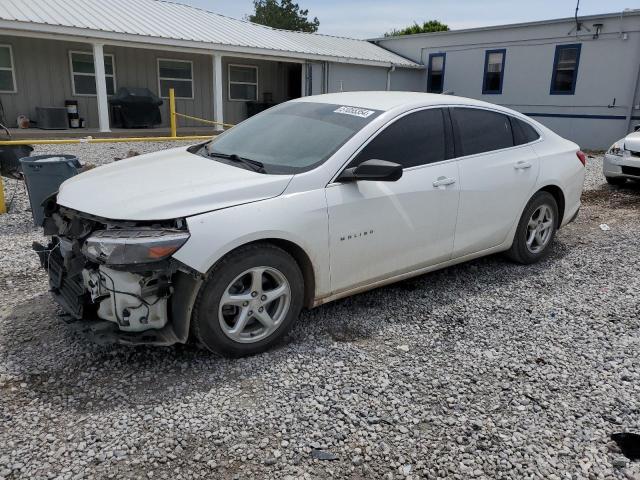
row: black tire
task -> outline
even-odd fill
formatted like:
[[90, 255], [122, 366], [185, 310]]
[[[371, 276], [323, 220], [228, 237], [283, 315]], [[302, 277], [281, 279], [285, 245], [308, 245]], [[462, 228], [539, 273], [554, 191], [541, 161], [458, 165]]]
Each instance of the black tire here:
[[[199, 343], [212, 352], [227, 357], [238, 357], [252, 355], [266, 351], [279, 341], [291, 328], [298, 317], [303, 304], [304, 280], [300, 269], [293, 257], [283, 250], [271, 244], [252, 244], [235, 250], [219, 261], [209, 273], [196, 298], [191, 322], [192, 332]], [[288, 312], [275, 331], [265, 338], [253, 343], [240, 343], [227, 336], [221, 327], [218, 314], [222, 295], [237, 276], [250, 269], [261, 266], [275, 268], [287, 279], [291, 294]]]
[[[545, 191], [539, 191], [530, 200], [524, 210], [519, 222], [512, 246], [507, 252], [507, 256], [515, 262], [523, 264], [531, 264], [540, 261], [548, 255], [557, 230], [557, 226], [560, 222], [557, 203], [553, 195]], [[553, 214], [552, 229], [548, 240], [541, 251], [533, 253], [527, 246], [527, 232], [529, 221], [535, 212], [544, 205], [548, 206], [551, 210]]]
[[608, 184], [615, 186], [620, 186], [625, 184], [627, 179], [624, 177], [609, 177], [605, 176], [605, 178]]

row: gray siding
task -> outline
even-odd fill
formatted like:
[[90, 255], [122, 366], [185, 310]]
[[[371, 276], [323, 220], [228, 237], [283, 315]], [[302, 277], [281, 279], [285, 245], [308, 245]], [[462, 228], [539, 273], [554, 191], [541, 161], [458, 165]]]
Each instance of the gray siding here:
[[[80, 116], [86, 119], [89, 128], [98, 128], [96, 96], [72, 96], [72, 84], [69, 61], [69, 50], [92, 52], [92, 48], [89, 44], [0, 36], [0, 44], [10, 44], [13, 49], [17, 90], [15, 94], [0, 94], [9, 126], [14, 127], [18, 114], [24, 114], [35, 120], [35, 106], [63, 106], [66, 99], [78, 100]], [[158, 59], [190, 60], [193, 64], [193, 99], [176, 99], [177, 112], [206, 119], [212, 119], [214, 114], [213, 95], [213, 70], [212, 55], [201, 55], [105, 45], [104, 52], [114, 55], [116, 87], [145, 87], [159, 95], [158, 74]], [[301, 68], [300, 64], [228, 57], [223, 57], [223, 105], [225, 122], [235, 124], [246, 118], [246, 101], [230, 101], [228, 91], [228, 64], [254, 65], [258, 67], [259, 101], [263, 100], [266, 93], [270, 93], [275, 103], [288, 100], [288, 69]], [[161, 109], [163, 127], [169, 124], [169, 99], [165, 99]], [[178, 126], [203, 126], [199, 122], [178, 118]]]
[[234, 101], [229, 99], [228, 76], [228, 64], [250, 65], [258, 67], [258, 101], [263, 102], [266, 93], [270, 93], [274, 102], [279, 103], [286, 100], [286, 87], [287, 83], [286, 70], [288, 64], [285, 62], [278, 62], [232, 57], [223, 57], [222, 61], [223, 67], [223, 83], [224, 115], [226, 123], [236, 124], [245, 119], [247, 115], [247, 106], [245, 101]]
[[[387, 89], [387, 76], [389, 69], [385, 67], [376, 67], [348, 64], [343, 64], [331, 63], [329, 66], [329, 93], [344, 91], [383, 91]], [[404, 91], [424, 91], [424, 72], [420, 69], [414, 69], [398, 68], [391, 73], [391, 90]]]
[[[635, 89], [640, 58], [640, 15], [623, 17], [607, 17], [585, 21], [585, 25], [591, 32], [584, 31], [578, 36], [570, 34], [576, 23], [569, 21], [527, 26], [508, 26], [485, 30], [454, 32], [380, 40], [379, 45], [420, 63], [427, 63], [430, 53], [446, 52], [444, 89], [456, 95], [475, 98], [506, 106], [525, 113], [535, 114], [536, 119], [585, 148], [605, 148], [628, 132], [628, 112], [631, 107], [634, 117], [640, 115], [640, 109], [636, 108], [640, 97], [640, 89]], [[550, 87], [556, 44], [582, 44], [575, 95], [550, 95]], [[502, 95], [482, 95], [485, 50], [503, 48], [507, 50]], [[593, 39], [594, 23], [604, 23], [599, 39]], [[563, 118], [556, 115], [572, 116]], [[631, 124], [640, 122], [639, 118]]]
[[420, 69], [397, 69], [391, 73], [391, 81], [390, 90], [395, 91], [405, 91], [424, 92], [426, 85], [426, 79], [424, 71]]
[[[24, 114], [35, 121], [35, 106], [55, 106], [64, 107], [65, 100], [78, 100], [80, 116], [87, 120], [88, 128], [98, 128], [97, 105], [96, 96], [73, 96], [72, 91], [72, 84], [69, 60], [69, 50], [92, 52], [92, 46], [88, 44], [17, 37], [0, 36], [0, 44], [8, 44], [12, 46], [13, 51], [17, 90], [14, 94], [0, 94], [9, 126], [15, 126], [16, 117], [20, 114]], [[108, 46], [104, 46], [105, 53], [114, 54], [116, 86], [145, 87], [158, 94], [157, 58], [188, 60], [193, 61], [194, 91], [194, 99], [177, 99], [176, 104], [177, 111], [190, 115], [209, 119], [213, 118], [213, 99], [212, 61], [210, 55], [196, 55], [141, 49]], [[163, 125], [169, 125], [168, 100], [161, 107]], [[178, 125], [203, 125], [188, 120], [180, 119]]]
[[[188, 115], [206, 119], [213, 119], [213, 73], [212, 57], [208, 55], [199, 55], [131, 48], [105, 46], [105, 53], [111, 53], [115, 55], [117, 87], [145, 87], [159, 95], [158, 72], [158, 59], [187, 60], [193, 62], [193, 99], [176, 99], [176, 111]], [[169, 123], [169, 100], [163, 98], [164, 102], [161, 107], [162, 125], [166, 127]], [[204, 124], [186, 119], [178, 118], [178, 126], [203, 126]]]
[[70, 99], [78, 100], [80, 115], [86, 119], [90, 126], [97, 126], [97, 114], [96, 101], [94, 97], [73, 97], [72, 92], [68, 51], [73, 50], [92, 50], [86, 44], [54, 41], [17, 37], [0, 36], [0, 44], [7, 44], [12, 45], [17, 93], [0, 93], [0, 99], [4, 107], [6, 119], [10, 127], [15, 126], [17, 116], [23, 114], [34, 120], [36, 119], [36, 106], [55, 106], [64, 107], [65, 100]]
[[324, 63], [311, 63], [310, 68], [311, 81], [310, 83], [311, 87], [311, 91], [307, 92], [308, 95], [317, 95], [325, 93], [326, 88], [324, 84]]
[[358, 65], [353, 65], [337, 63], [331, 63], [329, 66], [329, 79], [328, 92], [333, 93], [343, 91], [377, 91], [386, 90], [387, 78], [387, 73], [388, 69], [383, 67], [374, 67]]

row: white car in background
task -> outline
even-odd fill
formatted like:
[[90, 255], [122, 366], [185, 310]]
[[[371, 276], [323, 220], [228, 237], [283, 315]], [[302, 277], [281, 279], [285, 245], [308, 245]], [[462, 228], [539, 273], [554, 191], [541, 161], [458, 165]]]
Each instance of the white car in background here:
[[640, 180], [640, 130], [628, 135], [617, 142], [606, 152], [603, 164], [603, 172], [607, 182], [612, 185], [622, 185], [629, 179], [636, 180]]
[[505, 252], [518, 263], [533, 263], [547, 256], [556, 231], [577, 216], [583, 184], [585, 156], [576, 145], [516, 111], [474, 100], [449, 96], [402, 92], [353, 92], [301, 98], [267, 110], [203, 144], [145, 155], [97, 168], [66, 181], [46, 207], [45, 233], [51, 236], [51, 244], [35, 246], [49, 274], [52, 292], [71, 317], [90, 321], [95, 335], [113, 337], [122, 343], [170, 344], [187, 341], [191, 334], [208, 349], [230, 357], [265, 351], [290, 329], [303, 307], [314, 307], [333, 300], [492, 253]]

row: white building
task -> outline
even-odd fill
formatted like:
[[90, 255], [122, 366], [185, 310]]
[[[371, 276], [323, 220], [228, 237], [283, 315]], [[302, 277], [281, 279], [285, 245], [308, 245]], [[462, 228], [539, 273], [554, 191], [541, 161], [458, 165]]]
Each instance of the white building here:
[[628, 10], [617, 13], [572, 18], [389, 38], [374, 39], [373, 43], [428, 67], [419, 90], [444, 92], [483, 100], [515, 109], [535, 118], [560, 134], [580, 144], [584, 148], [605, 149], [640, 123], [640, 10]]

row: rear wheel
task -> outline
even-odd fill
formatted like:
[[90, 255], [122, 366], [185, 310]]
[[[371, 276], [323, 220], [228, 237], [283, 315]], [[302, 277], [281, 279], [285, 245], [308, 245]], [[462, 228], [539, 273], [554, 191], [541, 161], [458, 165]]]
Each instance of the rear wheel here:
[[608, 184], [616, 186], [620, 186], [626, 183], [626, 178], [624, 177], [611, 177], [605, 176], [605, 178]]
[[272, 245], [265, 244], [243, 247], [233, 252], [219, 262], [210, 273], [197, 298], [192, 319], [193, 331], [198, 341], [211, 351], [226, 356], [235, 357], [256, 354], [268, 349], [287, 333], [299, 315], [303, 299], [303, 277], [295, 260], [283, 250]]
[[519, 263], [526, 264], [534, 263], [546, 257], [549, 253], [551, 244], [556, 232], [558, 221], [558, 209], [556, 200], [550, 193], [542, 191], [536, 193], [526, 206], [519, 222], [512, 246], [507, 254], [511, 259]]

